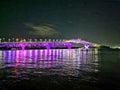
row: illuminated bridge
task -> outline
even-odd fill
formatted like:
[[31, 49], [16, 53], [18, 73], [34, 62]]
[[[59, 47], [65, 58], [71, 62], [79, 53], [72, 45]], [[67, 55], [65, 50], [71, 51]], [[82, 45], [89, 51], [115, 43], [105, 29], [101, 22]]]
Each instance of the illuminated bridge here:
[[7, 42], [0, 39], [0, 47], [11, 48], [18, 48], [19, 47], [24, 50], [27, 46], [28, 48], [35, 47], [43, 47], [47, 49], [58, 47], [60, 48], [61, 47], [65, 47], [69, 49], [73, 48], [72, 47], [72, 44], [75, 43], [79, 44], [83, 44], [85, 48], [94, 47], [96, 44], [91, 43], [84, 40], [78, 39], [64, 40], [51, 40], [45, 41], [47, 40], [41, 41], [43, 40], [38, 41], [37, 39], [33, 41], [29, 40], [31, 41], [26, 41], [25, 39], [21, 40], [16, 39], [15, 41], [10, 40], [12, 41], [8, 40]]

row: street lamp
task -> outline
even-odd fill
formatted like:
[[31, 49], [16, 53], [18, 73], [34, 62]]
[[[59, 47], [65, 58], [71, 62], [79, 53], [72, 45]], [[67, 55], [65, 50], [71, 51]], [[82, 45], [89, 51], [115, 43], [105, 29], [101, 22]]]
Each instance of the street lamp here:
[[8, 41], [9, 43], [11, 39], [9, 37]]
[[3, 42], [5, 42], [5, 38], [3, 38]]
[[1, 39], [0, 37], [0, 41], [1, 43]]

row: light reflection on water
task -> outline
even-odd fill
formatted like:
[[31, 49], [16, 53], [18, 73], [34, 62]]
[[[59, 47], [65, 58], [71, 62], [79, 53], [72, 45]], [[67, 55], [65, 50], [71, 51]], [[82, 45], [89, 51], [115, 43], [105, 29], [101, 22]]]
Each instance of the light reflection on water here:
[[[44, 50], [8, 50], [0, 51], [0, 71], [1, 77], [0, 75], [1, 83], [7, 83], [8, 87], [9, 88], [10, 88], [9, 84], [12, 85], [9, 83], [15, 83], [15, 85], [22, 80], [34, 80], [34, 82], [34, 83], [38, 83], [35, 81], [36, 79], [36, 77], [47, 76], [56, 75], [60, 76], [58, 80], [61, 79], [59, 80], [61, 81], [56, 83], [64, 82], [65, 79], [66, 79], [66, 81], [71, 80], [69, 77], [75, 77], [79, 79], [81, 83], [81, 80], [91, 82], [96, 82], [97, 78], [91, 73], [97, 73], [99, 64], [98, 63], [98, 50], [96, 49], [91, 49], [87, 50], [81, 49], [51, 49], [47, 50], [43, 49]], [[48, 83], [52, 82], [53, 83], [57, 81], [52, 80]], [[66, 78], [60, 79], [64, 76], [69, 78], [68, 79]], [[79, 86], [79, 81], [77, 82], [78, 86]], [[72, 80], [71, 82], [72, 85]], [[51, 78], [53, 78], [52, 76]], [[13, 86], [15, 87], [17, 86]]]
[[10, 67], [15, 68], [38, 68], [45, 69], [47, 68], [53, 71], [60, 71], [64, 73], [59, 73], [60, 74], [65, 74], [70, 75], [77, 76], [78, 73], [79, 75], [79, 71], [94, 72], [98, 71], [98, 53], [97, 49], [93, 50], [93, 49], [88, 50], [80, 49], [54, 49], [46, 50], [42, 49], [44, 50], [12, 50], [0, 51], [0, 67], [2, 68], [6, 68]]

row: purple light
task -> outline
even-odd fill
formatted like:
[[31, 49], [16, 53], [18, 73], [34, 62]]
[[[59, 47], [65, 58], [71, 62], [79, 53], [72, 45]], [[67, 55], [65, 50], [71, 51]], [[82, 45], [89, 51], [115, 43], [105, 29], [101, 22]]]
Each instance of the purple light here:
[[50, 49], [50, 46], [47, 42], [46, 47], [48, 49]]
[[[93, 63], [94, 60], [98, 60], [98, 56], [97, 58], [96, 55], [91, 55], [96, 53], [93, 53], [95, 52], [91, 50], [79, 49], [75, 50], [77, 49], [53, 49], [51, 50], [8, 50], [10, 51], [6, 50], [5, 50], [0, 53], [4, 56], [0, 58], [2, 59], [0, 60], [3, 60], [5, 67], [12, 67], [19, 68], [17, 67], [34, 68], [50, 68], [62, 65], [66, 67], [64, 68], [62, 68], [62, 72], [65, 72], [66, 74], [68, 73], [70, 75], [77, 75], [77, 74], [74, 69], [79, 68], [80, 70], [84, 70], [84, 71], [89, 69], [90, 72], [91, 70], [91, 68], [85, 67], [85, 64], [88, 64], [86, 65]], [[41, 59], [42, 56], [43, 56], [45, 57]], [[45, 53], [42, 53], [43, 52]], [[39, 55], [41, 56], [38, 56]], [[67, 72], [66, 71], [67, 69]], [[59, 72], [58, 73], [59, 75]]]
[[67, 47], [69, 48], [67, 49], [71, 49], [72, 48], [72, 44], [70, 43], [69, 42]]
[[50, 49], [52, 47], [60, 46], [59, 47], [65, 46], [69, 48], [67, 49], [71, 49], [72, 47], [72, 43], [74, 43], [83, 44], [87, 49], [89, 46], [93, 47], [96, 45], [94, 44], [84, 40], [78, 39], [71, 39], [73, 40], [68, 40], [60, 42], [56, 42], [58, 41], [53, 42], [47, 41], [49, 42], [45, 41], [47, 42], [1, 42], [0, 45], [2, 47], [11, 47], [9, 48], [14, 47], [21, 47], [22, 51], [23, 50], [26, 48], [24, 47], [31, 46], [37, 47], [44, 46], [46, 47], [46, 49]]
[[25, 47], [22, 43], [22, 45], [21, 47], [23, 51], [25, 49]]

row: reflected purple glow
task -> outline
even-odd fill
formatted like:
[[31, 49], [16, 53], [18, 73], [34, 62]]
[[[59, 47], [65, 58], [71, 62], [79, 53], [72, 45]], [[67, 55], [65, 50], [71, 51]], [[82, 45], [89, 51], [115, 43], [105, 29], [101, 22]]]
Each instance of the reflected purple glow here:
[[[0, 60], [3, 60], [1, 61], [0, 62], [1, 62], [5, 63], [5, 67], [9, 67], [24, 68], [22, 67], [27, 68], [52, 68], [62, 66], [62, 68], [61, 68], [63, 72], [70, 74], [76, 74], [75, 70], [77, 69], [86, 70], [93, 71], [91, 70], [96, 70], [96, 68], [92, 68], [89, 66], [88, 65], [92, 64], [96, 64], [92, 62], [96, 62], [98, 61], [98, 57], [97, 53], [98, 54], [97, 50], [92, 50], [88, 49], [90, 50], [78, 49], [50, 49], [48, 50], [11, 50], [1, 51], [0, 54]], [[85, 66], [86, 65], [88, 66]]]

